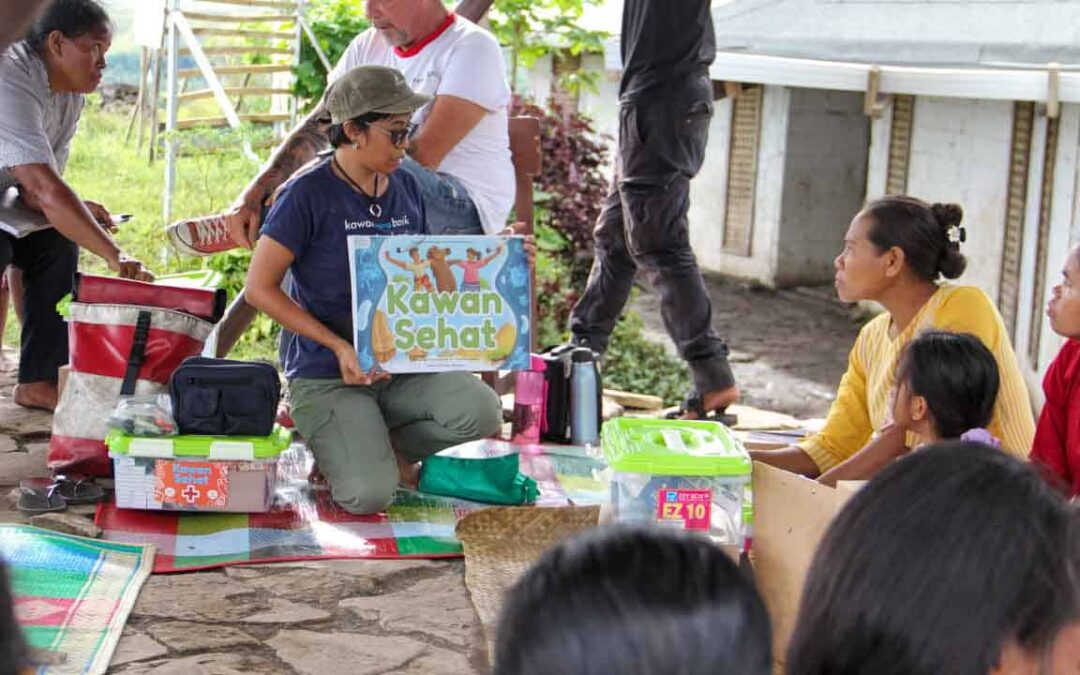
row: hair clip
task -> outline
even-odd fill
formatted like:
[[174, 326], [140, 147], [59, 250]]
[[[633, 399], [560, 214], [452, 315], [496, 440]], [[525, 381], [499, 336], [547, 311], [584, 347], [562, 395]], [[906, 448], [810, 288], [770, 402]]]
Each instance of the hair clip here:
[[958, 244], [966, 241], [966, 231], [963, 227], [956, 225], [951, 225], [946, 232], [947, 238], [950, 244]]

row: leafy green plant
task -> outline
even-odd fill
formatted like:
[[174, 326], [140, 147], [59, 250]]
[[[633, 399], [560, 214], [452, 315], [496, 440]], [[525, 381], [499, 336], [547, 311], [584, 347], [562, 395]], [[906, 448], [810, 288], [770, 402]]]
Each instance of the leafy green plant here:
[[551, 107], [546, 110], [516, 97], [510, 114], [536, 117], [540, 119], [542, 152], [541, 174], [536, 178], [542, 210], [537, 214], [537, 221], [560, 233], [567, 241], [567, 264], [576, 283], [583, 283], [591, 263], [593, 246], [593, 231], [608, 189], [608, 180], [604, 173], [608, 151], [607, 144], [608, 138], [596, 132], [590, 119], [584, 114], [566, 111]]
[[[586, 5], [599, 5], [601, 0], [496, 0], [490, 12], [490, 29], [502, 45], [510, 50], [511, 87], [516, 90], [520, 68], [529, 68], [542, 56], [553, 53], [561, 53], [577, 56], [583, 53], [602, 51], [607, 32], [583, 28], [579, 25]], [[576, 87], [596, 84], [578, 70], [559, 84], [571, 92]]]
[[537, 343], [542, 347], [549, 347], [566, 341], [567, 336], [566, 332], [571, 311], [578, 298], [578, 290], [572, 282], [572, 275], [567, 260], [568, 242], [558, 231], [542, 223], [536, 226], [536, 236], [538, 250], [536, 260], [536, 277], [537, 319], [534, 323], [537, 331]]
[[636, 312], [628, 311], [619, 320], [612, 334], [610, 343], [603, 365], [604, 387], [661, 396], [667, 405], [679, 404], [692, 384], [685, 364], [668, 354], [664, 347], [645, 338], [643, 333], [644, 322]]
[[[306, 5], [306, 18], [330, 63], [335, 64], [355, 37], [365, 30], [370, 25], [362, 9], [363, 4], [354, 0], [313, 0]], [[301, 47], [300, 62], [295, 69], [296, 79], [294, 93], [302, 99], [308, 109], [321, 98], [326, 85], [326, 71], [306, 35]]]

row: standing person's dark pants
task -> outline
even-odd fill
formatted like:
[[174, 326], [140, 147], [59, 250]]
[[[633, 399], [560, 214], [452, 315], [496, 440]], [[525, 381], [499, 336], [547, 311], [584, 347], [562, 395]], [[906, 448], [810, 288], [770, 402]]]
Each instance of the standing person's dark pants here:
[[24, 320], [22, 326], [18, 382], [25, 383], [44, 381], [56, 383], [58, 379], [58, 368], [68, 362], [68, 334], [66, 324], [56, 311], [56, 303], [72, 290], [78, 259], [78, 247], [54, 229], [46, 229], [18, 239], [0, 232], [0, 271], [11, 263], [22, 270], [24, 290], [23, 301]]
[[735, 383], [727, 358], [727, 347], [712, 328], [711, 302], [689, 243], [687, 215], [689, 206], [689, 182], [702, 166], [712, 111], [712, 84], [704, 69], [700, 75], [621, 103], [618, 156], [612, 185], [595, 229], [595, 258], [586, 289], [571, 315], [571, 328], [575, 342], [583, 342], [599, 352], [606, 350], [612, 330], [630, 294], [636, 269], [640, 267], [660, 294], [662, 318], [683, 359], [688, 362], [696, 390], [702, 394], [730, 388]]

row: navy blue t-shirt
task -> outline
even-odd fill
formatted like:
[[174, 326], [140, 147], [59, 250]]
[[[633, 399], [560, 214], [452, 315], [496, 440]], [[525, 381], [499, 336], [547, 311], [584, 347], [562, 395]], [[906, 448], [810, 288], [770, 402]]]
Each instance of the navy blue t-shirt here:
[[[380, 217], [372, 217], [370, 207], [373, 200], [357, 191], [333, 172], [331, 161], [327, 159], [321, 164], [291, 181], [278, 196], [261, 229], [262, 233], [290, 250], [295, 257], [290, 269], [293, 275], [292, 297], [311, 315], [343, 336], [351, 332], [351, 300], [347, 237], [355, 235], [423, 234], [425, 230], [424, 211], [419, 187], [413, 177], [401, 171], [390, 174], [387, 191], [376, 200], [381, 208]], [[327, 379], [340, 377], [340, 369], [333, 353], [315, 341], [299, 335], [292, 340], [286, 355], [285, 370], [287, 378]]]

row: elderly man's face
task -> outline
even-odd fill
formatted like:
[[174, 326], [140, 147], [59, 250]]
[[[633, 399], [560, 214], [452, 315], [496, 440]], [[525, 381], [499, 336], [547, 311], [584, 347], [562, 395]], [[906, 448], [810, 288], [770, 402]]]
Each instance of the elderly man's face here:
[[4, 51], [11, 43], [23, 37], [37, 18], [50, 4], [52, 0], [3, 0], [0, 4], [0, 52]]
[[398, 46], [407, 45], [424, 36], [416, 34], [421, 26], [427, 24], [429, 3], [422, 0], [365, 0], [366, 13], [372, 24], [391, 45]]

